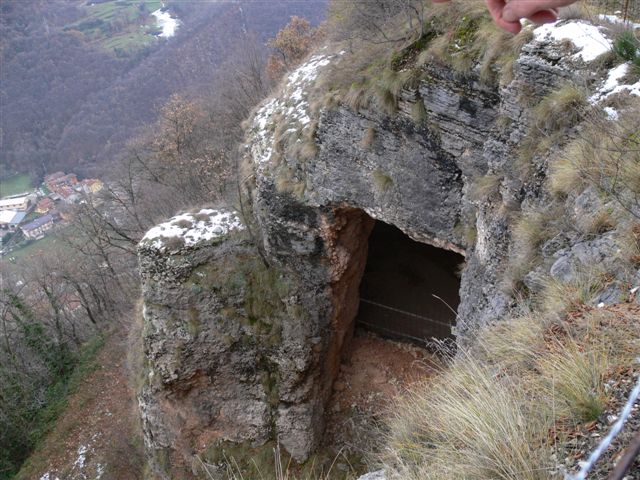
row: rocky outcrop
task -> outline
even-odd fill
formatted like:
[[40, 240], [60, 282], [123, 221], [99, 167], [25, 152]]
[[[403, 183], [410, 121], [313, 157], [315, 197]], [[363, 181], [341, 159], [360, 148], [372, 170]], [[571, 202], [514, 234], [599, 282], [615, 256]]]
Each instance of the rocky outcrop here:
[[[545, 155], [533, 156], [531, 173], [524, 176], [514, 162], [524, 139], [531, 133], [532, 106], [551, 91], [574, 79], [596, 93], [603, 83], [581, 46], [561, 43], [561, 33], [536, 32], [517, 60], [514, 79], [504, 86], [482, 84], [476, 72], [461, 77], [445, 66], [427, 65], [417, 86], [400, 94], [398, 114], [390, 116], [374, 106], [356, 112], [348, 107], [320, 108], [315, 87], [318, 77], [340, 66], [343, 53], [316, 55], [287, 78], [280, 95], [264, 103], [256, 112], [247, 134], [246, 165], [254, 181], [249, 190], [253, 239], [235, 218], [222, 234], [187, 234], [193, 228], [210, 231], [192, 218], [177, 218], [149, 233], [139, 248], [144, 290], [148, 379], [140, 397], [148, 450], [153, 451], [157, 470], [186, 467], [194, 454], [203, 455], [230, 442], [258, 445], [274, 437], [297, 461], [304, 461], [319, 443], [323, 429], [324, 409], [344, 350], [352, 333], [358, 306], [358, 288], [365, 266], [368, 236], [376, 219], [396, 226], [413, 239], [465, 255], [456, 330], [460, 342], [470, 341], [479, 325], [502, 318], [513, 305], [512, 294], [503, 288], [512, 240], [511, 231], [516, 212], [547, 201], [543, 188], [547, 168]], [[574, 262], [587, 263], [615, 257], [616, 243], [603, 233], [588, 239], [571, 232], [548, 241], [544, 262], [525, 275], [524, 283], [535, 290], [537, 276], [548, 273], [564, 281], [572, 280]], [[494, 192], [479, 199], [470, 194], [481, 177], [496, 177]], [[590, 209], [587, 196], [567, 199], [567, 209]], [[160, 241], [163, 229], [171, 231], [184, 220], [189, 224], [176, 236]], [[427, 118], [416, 125], [410, 114], [421, 101]]]
[[149, 231], [139, 246], [140, 271], [144, 285], [144, 345], [147, 362], [144, 383], [140, 393], [140, 403], [146, 444], [155, 470], [169, 475], [170, 470], [190, 466], [184, 462], [193, 454], [195, 446], [215, 439], [207, 429], [214, 421], [220, 438], [236, 441], [267, 439], [269, 435], [268, 381], [263, 378], [264, 372], [256, 366], [264, 355], [269, 343], [257, 340], [269, 335], [267, 326], [251, 324], [245, 313], [250, 280], [240, 273], [255, 261], [252, 248], [247, 240], [244, 228], [235, 213], [201, 209], [198, 213], [181, 215]]
[[[357, 292], [348, 290], [362, 274], [371, 221], [358, 212], [347, 211], [326, 216], [324, 222], [339, 226], [325, 232], [325, 241], [334, 245], [334, 255], [312, 272], [307, 266], [304, 280], [294, 265], [266, 264], [249, 240], [248, 232], [234, 213], [203, 210], [197, 213], [181, 215], [151, 230], [139, 245], [139, 258], [143, 287], [145, 329], [144, 338], [147, 367], [139, 398], [147, 449], [154, 469], [168, 478], [178, 478], [192, 470], [194, 455], [199, 453], [206, 459], [220, 458], [218, 454], [230, 442], [258, 445], [279, 435], [282, 445], [293, 455], [302, 459], [317, 446], [322, 430], [322, 408], [330, 391], [331, 379], [337, 372], [340, 346], [348, 339], [358, 304]], [[326, 324], [327, 312], [338, 312], [333, 325]], [[286, 248], [295, 248], [297, 239], [289, 237]], [[322, 292], [330, 288], [335, 293], [334, 301]]]

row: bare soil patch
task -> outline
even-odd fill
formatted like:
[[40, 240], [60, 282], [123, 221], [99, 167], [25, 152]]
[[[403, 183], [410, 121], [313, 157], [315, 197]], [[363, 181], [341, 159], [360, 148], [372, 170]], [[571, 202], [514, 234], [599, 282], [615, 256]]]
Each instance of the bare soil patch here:
[[373, 448], [380, 440], [380, 430], [383, 420], [395, 398], [414, 383], [422, 381], [431, 376], [439, 369], [441, 362], [437, 356], [425, 349], [412, 344], [385, 339], [372, 332], [358, 329], [348, 349], [348, 353], [341, 365], [339, 374], [334, 384], [332, 397], [327, 408], [327, 424], [324, 443], [327, 448], [334, 449], [355, 462], [364, 461]]

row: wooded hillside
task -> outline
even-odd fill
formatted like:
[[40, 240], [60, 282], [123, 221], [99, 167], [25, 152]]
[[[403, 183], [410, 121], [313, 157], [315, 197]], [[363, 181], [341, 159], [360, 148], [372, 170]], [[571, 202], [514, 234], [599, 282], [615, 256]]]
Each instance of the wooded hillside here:
[[[56, 169], [74, 170], [80, 173], [100, 172], [104, 163], [116, 157], [123, 144], [136, 133], [140, 126], [153, 120], [159, 108], [172, 93], [188, 91], [195, 94], [211, 83], [218, 65], [244, 34], [253, 33], [263, 42], [286, 24], [292, 15], [301, 15], [316, 23], [322, 19], [326, 2], [322, 0], [309, 2], [262, 2], [246, 1], [237, 3], [165, 2], [170, 12], [182, 23], [175, 38], [162, 39], [130, 49], [116, 48], [109, 38], [121, 41], [120, 30], [130, 28], [120, 17], [93, 29], [86, 22], [92, 19], [84, 2], [43, 1], [29, 2], [10, 0], [1, 5], [1, 49], [0, 96], [3, 114], [1, 118], [2, 142], [0, 161], [6, 168], [2, 175], [15, 171], [29, 172], [37, 176]], [[118, 0], [109, 3], [131, 10], [131, 3], [146, 11], [154, 7], [141, 0]]]

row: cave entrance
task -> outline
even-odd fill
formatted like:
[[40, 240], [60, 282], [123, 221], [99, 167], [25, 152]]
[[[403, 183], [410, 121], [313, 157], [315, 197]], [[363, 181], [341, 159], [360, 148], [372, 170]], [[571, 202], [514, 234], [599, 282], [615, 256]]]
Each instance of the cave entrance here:
[[424, 345], [431, 339], [447, 339], [453, 337], [452, 329], [456, 321], [456, 313], [460, 300], [459, 294], [460, 286], [459, 271], [464, 258], [457, 253], [415, 241], [395, 227], [377, 220], [368, 241], [369, 249], [365, 270], [360, 286], [360, 303], [355, 325], [385, 337]]

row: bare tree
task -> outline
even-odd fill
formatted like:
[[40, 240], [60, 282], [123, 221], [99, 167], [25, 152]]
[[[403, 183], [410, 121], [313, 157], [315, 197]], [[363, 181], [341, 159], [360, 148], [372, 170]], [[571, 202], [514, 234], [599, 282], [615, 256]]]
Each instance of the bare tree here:
[[[421, 0], [373, 0], [366, 2], [342, 2], [332, 1], [329, 6], [329, 14], [330, 22], [333, 27], [332, 35], [340, 39], [352, 40], [358, 39], [373, 43], [389, 43], [407, 41], [411, 35], [424, 35], [425, 11], [425, 2]], [[404, 25], [409, 28], [400, 28]]]

